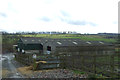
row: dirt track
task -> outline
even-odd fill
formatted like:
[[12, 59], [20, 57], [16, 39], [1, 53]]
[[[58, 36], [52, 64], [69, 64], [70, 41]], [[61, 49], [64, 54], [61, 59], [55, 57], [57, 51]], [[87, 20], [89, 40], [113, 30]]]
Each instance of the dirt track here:
[[2, 66], [2, 78], [23, 78], [23, 77], [17, 70], [14, 64], [11, 62], [13, 58], [12, 55], [6, 54], [7, 55], [3, 55]]

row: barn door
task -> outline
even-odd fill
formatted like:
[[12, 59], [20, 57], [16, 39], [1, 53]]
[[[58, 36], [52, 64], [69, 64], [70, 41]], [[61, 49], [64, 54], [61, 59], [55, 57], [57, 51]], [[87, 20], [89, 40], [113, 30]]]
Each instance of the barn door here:
[[51, 52], [51, 46], [47, 46], [47, 54], [50, 54]]

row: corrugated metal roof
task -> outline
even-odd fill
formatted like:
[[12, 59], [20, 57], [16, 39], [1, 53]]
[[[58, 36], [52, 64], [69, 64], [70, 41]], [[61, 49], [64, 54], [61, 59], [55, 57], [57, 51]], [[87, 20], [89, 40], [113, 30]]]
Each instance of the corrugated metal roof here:
[[86, 43], [89, 44], [93, 44], [91, 42], [87, 41]]
[[76, 42], [72, 42], [77, 45], [79, 43]]
[[60, 45], [63, 43], [60, 42], [56, 42]]
[[59, 39], [45, 38], [21, 38], [21, 41], [25, 44], [42, 44], [46, 43], [51, 44], [57, 46], [76, 46], [87, 45], [91, 46], [89, 45], [111, 45], [111, 43], [109, 43], [101, 41], [83, 41], [79, 39]]

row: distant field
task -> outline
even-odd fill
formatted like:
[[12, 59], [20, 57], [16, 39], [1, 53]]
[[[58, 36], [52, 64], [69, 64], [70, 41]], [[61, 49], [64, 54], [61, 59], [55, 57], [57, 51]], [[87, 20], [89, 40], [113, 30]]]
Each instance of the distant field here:
[[116, 42], [116, 40], [114, 39], [108, 39], [101, 37], [103, 36], [95, 35], [82, 35], [68, 34], [50, 34], [52, 35], [48, 34], [38, 34], [34, 35], [21, 35], [24, 37], [38, 37], [51, 38], [77, 38], [82, 40], [91, 41], [99, 41], [112, 42]]

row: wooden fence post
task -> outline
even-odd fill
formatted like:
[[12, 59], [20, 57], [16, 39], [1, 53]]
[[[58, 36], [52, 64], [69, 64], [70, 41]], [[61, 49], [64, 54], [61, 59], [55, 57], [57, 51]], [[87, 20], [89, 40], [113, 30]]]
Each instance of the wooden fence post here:
[[95, 75], [96, 73], [96, 54], [94, 54], [93, 57], [93, 69]]
[[36, 70], [37, 66], [36, 61], [36, 59], [33, 59], [33, 70]]
[[[113, 74], [114, 70], [114, 55], [111, 55], [110, 60], [111, 71]], [[112, 74], [111, 73], [111, 75], [112, 75]]]
[[66, 55], [64, 55], [63, 60], [63, 68], [66, 68]]
[[82, 70], [84, 70], [84, 55], [81, 55], [81, 56], [82, 61], [81, 59], [82, 66]]
[[72, 69], [74, 69], [75, 63], [74, 65], [75, 62], [74, 61], [75, 55], [71, 56], [73, 57], [72, 60]]

